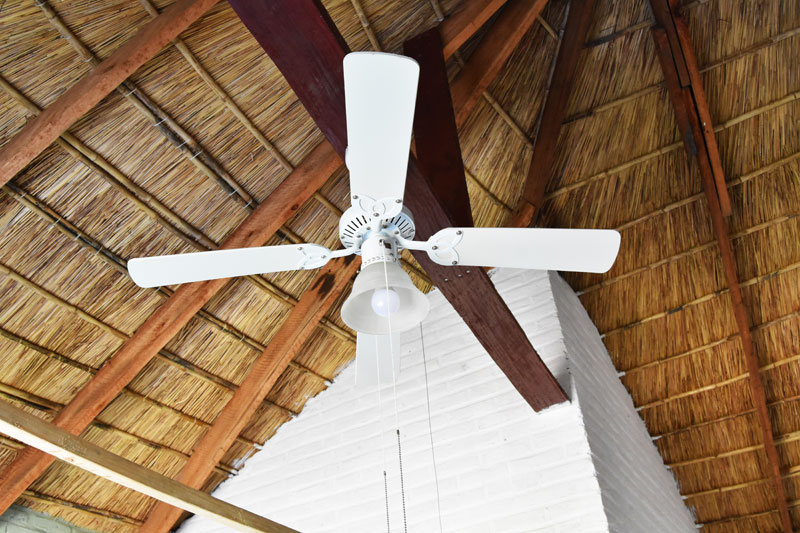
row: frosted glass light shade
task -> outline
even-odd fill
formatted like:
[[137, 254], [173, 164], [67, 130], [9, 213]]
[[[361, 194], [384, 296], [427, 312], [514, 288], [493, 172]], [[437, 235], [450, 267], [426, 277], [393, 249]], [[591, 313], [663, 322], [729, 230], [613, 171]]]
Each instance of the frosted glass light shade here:
[[[405, 331], [419, 324], [429, 312], [429, 303], [425, 295], [414, 286], [410, 278], [397, 263], [385, 263], [386, 273], [384, 273], [384, 263], [376, 262], [363, 268], [356, 278], [350, 295], [343, 305], [341, 315], [344, 323], [356, 331], [376, 335], [383, 335], [393, 332]], [[385, 289], [387, 276], [389, 288], [397, 294], [399, 301], [396, 312], [383, 317], [373, 309], [372, 299], [376, 289]]]

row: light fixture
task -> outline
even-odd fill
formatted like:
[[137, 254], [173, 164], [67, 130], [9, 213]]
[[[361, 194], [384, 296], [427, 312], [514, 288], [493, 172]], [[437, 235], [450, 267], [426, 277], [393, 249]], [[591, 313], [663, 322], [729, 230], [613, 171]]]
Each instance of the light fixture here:
[[429, 310], [429, 302], [423, 293], [416, 288], [408, 275], [400, 268], [396, 241], [386, 238], [385, 234], [378, 233], [369, 237], [362, 245], [362, 269], [356, 278], [350, 295], [343, 305], [341, 315], [345, 324], [360, 333], [379, 335], [405, 331], [418, 325], [425, 317]]

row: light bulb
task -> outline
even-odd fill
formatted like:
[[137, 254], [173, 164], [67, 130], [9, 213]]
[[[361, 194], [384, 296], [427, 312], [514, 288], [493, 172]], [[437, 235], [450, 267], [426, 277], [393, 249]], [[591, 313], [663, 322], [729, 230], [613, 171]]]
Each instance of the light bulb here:
[[399, 307], [400, 303], [399, 295], [392, 289], [379, 288], [381, 289], [375, 289], [371, 297], [371, 307], [376, 314], [383, 317], [396, 313]]

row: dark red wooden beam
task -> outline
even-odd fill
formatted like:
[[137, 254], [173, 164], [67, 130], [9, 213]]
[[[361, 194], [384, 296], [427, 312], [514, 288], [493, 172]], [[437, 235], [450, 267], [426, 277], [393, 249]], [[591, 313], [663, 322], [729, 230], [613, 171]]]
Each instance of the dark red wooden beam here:
[[473, 226], [473, 220], [455, 118], [439, 29], [433, 28], [404, 43], [404, 53], [419, 62], [420, 72], [413, 131], [415, 142], [415, 152], [422, 175], [437, 177], [431, 180], [431, 186], [438, 199], [457, 226]]
[[566, 109], [572, 89], [580, 54], [585, 42], [595, 2], [591, 0], [574, 0], [570, 4], [568, 18], [542, 113], [533, 153], [522, 195], [514, 211], [510, 225], [518, 227], [528, 227], [534, 223], [541, 209], [546, 187], [552, 173], [557, 153], [557, 143], [562, 124], [566, 115]]
[[[701, 136], [695, 140], [697, 153], [688, 152], [690, 156], [700, 154], [707, 159], [712, 171], [715, 190], [723, 215], [728, 217], [731, 213], [731, 205], [709, 108], [702, 82], [702, 78], [686, 22], [679, 14], [679, 2], [675, 0], [651, 0], [651, 6], [659, 27], [664, 31], [669, 53], [669, 61], [672, 65], [671, 69], [676, 72], [679, 86], [689, 90], [692, 99], [687, 107], [692, 124], [700, 124]], [[681, 130], [685, 141], [689, 132]]]
[[[230, 4], [271, 57], [334, 148], [343, 156], [346, 145], [346, 125], [344, 113], [344, 93], [341, 61], [349, 50], [318, 0], [230, 0]], [[565, 401], [567, 397], [529, 342], [527, 337], [485, 273], [480, 269], [445, 267], [432, 263], [424, 252], [416, 257], [487, 351], [530, 405], [537, 410]], [[405, 202], [414, 214], [419, 238], [425, 239], [438, 230], [456, 223], [434, 191], [435, 176], [424, 176], [415, 157], [410, 157]]]
[[740, 333], [744, 357], [748, 370], [748, 380], [762, 435], [763, 444], [770, 470], [770, 477], [775, 491], [777, 507], [784, 533], [792, 533], [792, 528], [785, 488], [783, 484], [780, 463], [767, 407], [767, 400], [751, 334], [749, 317], [742, 296], [733, 249], [727, 226], [719, 200], [718, 191], [704, 141], [703, 129], [695, 109], [696, 99], [690, 87], [681, 86], [679, 74], [670, 48], [668, 32], [661, 28], [654, 28], [653, 35], [659, 59], [665, 76], [666, 84], [687, 149], [694, 148], [699, 168], [725, 275], [730, 292], [735, 319]]

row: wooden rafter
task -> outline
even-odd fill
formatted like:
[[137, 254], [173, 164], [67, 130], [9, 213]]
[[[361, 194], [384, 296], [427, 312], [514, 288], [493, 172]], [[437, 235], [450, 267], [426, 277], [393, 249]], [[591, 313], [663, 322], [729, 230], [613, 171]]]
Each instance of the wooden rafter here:
[[482, 40], [481, 45], [470, 58], [469, 62], [454, 81], [451, 88], [452, 99], [455, 111], [456, 124], [460, 127], [466, 120], [491, 82], [495, 78], [514, 50], [540, 14], [547, 0], [511, 0], [497, 18]]
[[[66, 414], [60, 415], [62, 427], [74, 433], [80, 432], [169, 340], [224, 284], [224, 280], [186, 285], [177, 290], [137, 331], [114, 355], [108, 365], [104, 366], [79, 393], [65, 409]], [[317, 190], [341, 167], [342, 161], [327, 141], [323, 141], [299, 164], [255, 211], [251, 213], [221, 246], [231, 248], [263, 245], [273, 233], [293, 215], [308, 198], [317, 194]], [[0, 474], [0, 514], [9, 507], [54, 459], [34, 449], [26, 448]], [[70, 124], [65, 124], [61, 133], [69, 137], [66, 129]], [[114, 86], [107, 86], [106, 94], [114, 90]], [[474, 4], [487, 0], [473, 0]], [[168, 14], [165, 10], [158, 18]]]
[[[666, 40], [666, 48], [669, 52], [668, 57], [661, 58], [662, 64], [664, 60], [670, 62], [677, 76], [679, 87], [685, 91], [687, 116], [683, 124], [679, 123], [686, 149], [690, 157], [703, 158], [710, 167], [718, 201], [724, 216], [731, 215], [731, 206], [717, 143], [699, 68], [689, 33], [688, 26], [678, 12], [679, 0], [651, 0], [650, 5]], [[685, 122], [687, 118], [693, 124], [698, 124], [702, 135], [695, 137], [691, 135]]]
[[[698, 164], [726, 279], [748, 373], [748, 382], [760, 427], [764, 446], [783, 530], [787, 533], [792, 532], [792, 527], [778, 453], [767, 407], [767, 401], [750, 328], [750, 320], [742, 296], [732, 244], [721, 204], [722, 195], [708, 150], [706, 130], [713, 132], [709, 118], [706, 122], [698, 111], [698, 95], [703, 96], [702, 87], [697, 85], [688, 72], [685, 77], [691, 81], [689, 86], [682, 84], [680, 63], [682, 57], [676, 57], [676, 50], [671, 44], [674, 39], [679, 40], [688, 71], [696, 68], [694, 56], [685, 22], [675, 13], [674, 6], [663, 0], [650, 0], [661, 27], [654, 28], [652, 34], [656, 45], [657, 53], [665, 78], [669, 96], [676, 114], [677, 123], [688, 152], [696, 157]], [[670, 38], [670, 31], [664, 28], [665, 23], [679, 29], [674, 36]], [[724, 176], [719, 176], [724, 187]]]
[[557, 153], [557, 145], [559, 135], [574, 81], [579, 57], [585, 42], [595, 2], [591, 0], [572, 0], [570, 6], [563, 37], [561, 41], [542, 113], [538, 132], [531, 161], [521, 197], [515, 209], [510, 225], [518, 227], [527, 227], [534, 223], [537, 215], [541, 208], [546, 187], [552, 173]]
[[[337, 300], [338, 296], [356, 272], [361, 262], [352, 255], [332, 262], [321, 271], [265, 349], [253, 363], [239, 388], [220, 413], [211, 428], [195, 446], [191, 456], [176, 478], [180, 482], [191, 487], [200, 488], [264, 400], [277, 380], [310, 336], [319, 320]], [[168, 531], [181, 514], [181, 510], [165, 503], [156, 503], [139, 532]]]
[[[59, 427], [75, 434], [83, 430], [166, 344], [228, 280], [215, 280], [181, 286], [154, 314], [150, 316], [58, 415], [54, 421]], [[296, 212], [305, 199], [309, 198], [341, 165], [340, 157], [326, 144], [322, 144], [311, 153], [236, 230], [223, 244], [221, 248], [235, 248], [263, 245], [284, 221]], [[52, 458], [32, 448], [27, 448], [0, 473], [0, 512], [4, 511], [51, 462]]]
[[179, 0], [142, 28], [127, 42], [64, 93], [38, 117], [30, 122], [0, 150], [0, 185], [5, 184], [27, 165], [73, 123], [91, 109], [143, 64], [152, 57], [215, 4], [219, 0]]
[[437, 180], [430, 182], [436, 195], [447, 210], [450, 217], [459, 226], [473, 226], [473, 220], [464, 168], [445, 63], [442, 51], [442, 42], [438, 29], [434, 28], [404, 42], [404, 53], [418, 62], [420, 71], [413, 127], [415, 143], [415, 153], [422, 172], [427, 176], [437, 176]]
[[449, 17], [444, 19], [439, 26], [445, 57], [450, 57], [505, 4], [508, 0], [483, 0], [485, 1], [467, 3]]
[[[226, 171], [191, 134], [129, 78], [115, 89], [161, 133], [165, 140], [179, 151], [184, 159], [221, 188], [244, 209], [251, 213], [258, 203], [235, 177]], [[222, 102], [284, 168], [291, 171], [293, 167], [255, 127], [202, 66], [183, 41], [178, 38], [172, 43], [203, 81]], [[202, 251], [217, 248], [217, 244], [161, 203], [150, 198], [150, 204], [168, 221], [176, 225], [173, 232], [180, 238], [192, 236], [198, 241], [189, 240], [188, 244]], [[67, 26], [45, 0], [36, 3], [51, 24], [84, 60], [96, 66], [100, 62], [94, 55]], [[67, 131], [55, 142], [70, 152], [79, 151], [78, 159], [89, 157], [91, 167], [101, 175], [112, 171], [115, 176], [121, 174], [117, 169], [109, 170], [110, 164]], [[249, 275], [246, 279], [283, 303], [292, 305], [296, 302], [290, 295], [262, 277]], [[27, 99], [5, 81], [0, 79], [0, 86], [36, 115], [42, 112], [31, 102], [21, 102]], [[277, 234], [289, 242], [302, 243], [306, 240], [294, 233], [287, 225], [282, 225]], [[338, 217], [341, 213], [333, 203], [316, 191], [313, 196], [326, 208]], [[134, 190], [137, 198], [149, 198], [148, 194], [126, 177], [119, 185]], [[326, 319], [321, 326], [346, 337], [348, 333]], [[148, 0], [139, 0], [153, 17], [158, 15]]]
[[206, 517], [239, 531], [275, 533], [290, 533], [294, 530], [199, 491], [116, 455], [79, 437], [73, 435], [54, 425], [5, 402], [0, 400], [0, 428], [1, 432], [73, 465], [136, 491], [180, 507], [186, 510]]

